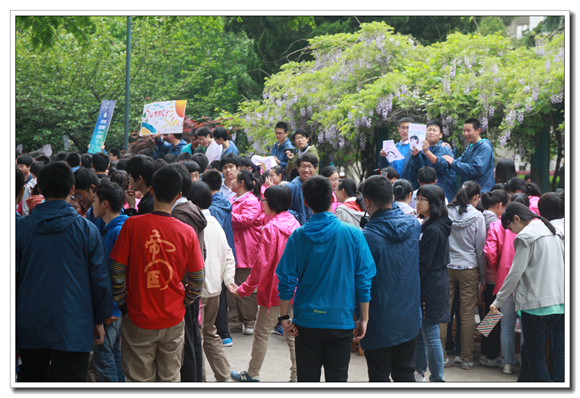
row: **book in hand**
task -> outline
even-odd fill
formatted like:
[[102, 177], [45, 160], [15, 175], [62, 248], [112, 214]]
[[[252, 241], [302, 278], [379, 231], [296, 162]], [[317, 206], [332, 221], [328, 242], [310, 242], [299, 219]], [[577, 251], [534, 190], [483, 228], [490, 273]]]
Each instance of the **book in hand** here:
[[503, 315], [503, 314], [498, 312], [497, 314], [492, 314], [488, 313], [478, 326], [477, 329], [482, 335], [486, 337], [488, 336], [499, 321]]

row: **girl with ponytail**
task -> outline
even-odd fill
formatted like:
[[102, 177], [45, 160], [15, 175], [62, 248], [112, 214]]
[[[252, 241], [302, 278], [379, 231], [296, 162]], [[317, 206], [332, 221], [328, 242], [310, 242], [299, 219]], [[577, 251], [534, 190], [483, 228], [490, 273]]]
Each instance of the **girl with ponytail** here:
[[418, 214], [416, 210], [410, 206], [413, 194], [413, 188], [410, 182], [405, 179], [399, 179], [393, 183], [394, 198], [397, 203], [399, 207], [405, 214], [409, 214], [418, 217]]
[[[524, 205], [517, 203], [510, 203], [501, 215], [502, 226], [517, 235], [514, 241], [515, 253], [511, 268], [489, 311], [496, 314], [512, 291], [515, 301], [516, 311], [520, 311], [522, 330], [525, 339], [522, 345], [520, 356], [522, 364], [518, 381], [525, 382], [564, 382], [564, 245], [561, 234], [547, 219], [534, 213]], [[553, 379], [551, 381], [545, 359], [545, 341], [551, 336], [551, 351], [554, 357]]]

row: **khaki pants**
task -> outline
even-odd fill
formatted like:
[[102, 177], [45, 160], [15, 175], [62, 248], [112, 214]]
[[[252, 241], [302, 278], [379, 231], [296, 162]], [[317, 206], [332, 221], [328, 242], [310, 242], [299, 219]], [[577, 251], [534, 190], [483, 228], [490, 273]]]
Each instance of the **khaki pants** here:
[[178, 325], [168, 328], [156, 330], [142, 329], [133, 324], [128, 315], [124, 315], [121, 325], [121, 364], [127, 381], [134, 382], [181, 382], [180, 370], [183, 362], [184, 330], [184, 321], [182, 320]]
[[[460, 310], [461, 324], [461, 356], [462, 360], [469, 361], [473, 361], [473, 351], [475, 327], [475, 308], [478, 292], [479, 273], [477, 268], [460, 270], [448, 268], [450, 292], [450, 313], [456, 289], [459, 289]], [[443, 349], [446, 345], [448, 323], [440, 324], [440, 336]]]
[[[214, 374], [216, 381], [220, 382], [224, 382], [231, 379], [231, 372], [229, 363], [226, 357], [225, 352], [221, 338], [217, 333], [217, 329], [215, 325], [216, 318], [219, 307], [220, 295], [213, 297], [201, 299], [201, 329], [203, 350]], [[205, 372], [204, 368], [203, 377], [203, 381], [206, 382]]]
[[[228, 309], [228, 323], [230, 332], [242, 332], [244, 326], [247, 328], [254, 328], [258, 309], [257, 302], [257, 293], [253, 292], [250, 296], [238, 298], [236, 297], [228, 291], [226, 293]], [[235, 283], [238, 287], [247, 279], [251, 272], [251, 268], [236, 268], [235, 273]]]
[[[277, 318], [280, 313], [280, 306], [272, 307], [269, 310], [265, 307], [260, 306], [257, 316], [254, 332], [254, 337], [251, 355], [251, 359], [249, 364], [248, 373], [252, 378], [258, 376], [264, 361], [268, 346], [270, 335], [274, 326], [277, 324], [278, 320]], [[285, 337], [290, 353], [291, 364], [290, 371], [290, 380], [297, 380], [297, 374], [295, 350], [295, 338], [285, 333]], [[291, 308], [289, 313], [292, 314]]]

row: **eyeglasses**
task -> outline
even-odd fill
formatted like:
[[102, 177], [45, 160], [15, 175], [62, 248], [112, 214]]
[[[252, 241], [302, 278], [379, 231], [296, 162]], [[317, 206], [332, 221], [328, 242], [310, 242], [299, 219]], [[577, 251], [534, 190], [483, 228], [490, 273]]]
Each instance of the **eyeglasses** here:
[[314, 170], [315, 168], [311, 165], [301, 165], [297, 168], [304, 170]]
[[340, 181], [340, 178], [336, 178], [334, 179], [329, 179], [329, 181], [333, 183], [336, 182]]
[[506, 229], [510, 229], [511, 232], [510, 225], [513, 221], [514, 220], [510, 220], [507, 225], [506, 228]]
[[79, 194], [75, 193], [76, 194], [71, 195], [72, 198], [78, 201], [80, 198], [81, 200], [82, 194], [83, 194], [91, 187], [87, 187], [86, 189]]
[[425, 198], [421, 197], [417, 197], [416, 200], [418, 202], [426, 202], [424, 201], [428, 202], [429, 200]]
[[407, 127], [398, 127], [398, 129], [404, 131], [408, 131], [409, 129], [408, 125]]

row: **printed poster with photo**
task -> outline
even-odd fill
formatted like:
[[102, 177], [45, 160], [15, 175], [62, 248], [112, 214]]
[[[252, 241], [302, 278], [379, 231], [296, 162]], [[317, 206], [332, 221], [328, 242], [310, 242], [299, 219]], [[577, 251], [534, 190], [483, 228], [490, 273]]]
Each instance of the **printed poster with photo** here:
[[404, 157], [397, 148], [395, 142], [394, 144], [394, 140], [386, 140], [384, 141], [383, 142], [383, 149], [386, 153], [387, 154], [386, 159], [387, 159], [389, 163], [391, 163], [397, 160], [402, 160], [405, 158]]
[[409, 124], [409, 131], [408, 136], [410, 143], [410, 149], [417, 148], [420, 152], [423, 146], [422, 142], [426, 139], [426, 125], [422, 124]]

